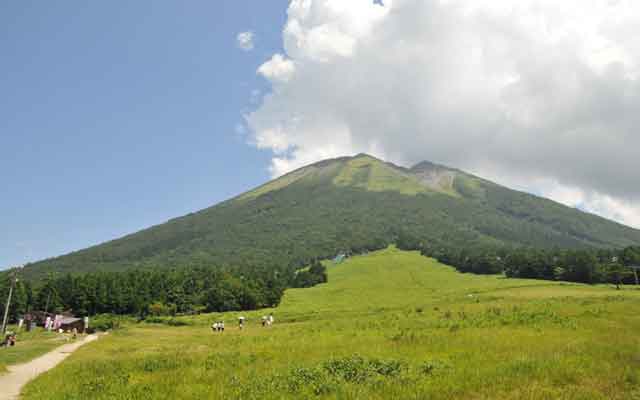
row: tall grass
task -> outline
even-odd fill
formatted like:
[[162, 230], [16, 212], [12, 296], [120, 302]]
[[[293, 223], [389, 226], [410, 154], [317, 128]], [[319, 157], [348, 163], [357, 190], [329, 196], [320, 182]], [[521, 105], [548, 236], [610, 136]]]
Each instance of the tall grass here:
[[[249, 323], [242, 332], [233, 324], [239, 313], [218, 314], [183, 318], [189, 325], [180, 327], [151, 324], [130, 325], [78, 350], [65, 363], [28, 384], [24, 392], [25, 399], [237, 399], [556, 399], [631, 399], [640, 397], [640, 291], [526, 280], [508, 280], [498, 276], [464, 275], [413, 252], [402, 252], [392, 248], [356, 258], [329, 268], [329, 283], [308, 289], [289, 289], [279, 309], [244, 313]], [[222, 317], [228, 322], [224, 334], [212, 334], [208, 324]], [[259, 316], [273, 311], [277, 323], [269, 329], [260, 327]]]
[[[0, 374], [7, 372], [7, 366], [26, 362], [43, 354], [64, 343], [65, 339], [57, 334], [52, 332], [48, 332], [42, 329], [38, 328], [30, 332], [23, 330], [17, 332], [17, 345], [12, 347], [0, 348]], [[8, 331], [17, 331], [17, 326], [9, 326]]]

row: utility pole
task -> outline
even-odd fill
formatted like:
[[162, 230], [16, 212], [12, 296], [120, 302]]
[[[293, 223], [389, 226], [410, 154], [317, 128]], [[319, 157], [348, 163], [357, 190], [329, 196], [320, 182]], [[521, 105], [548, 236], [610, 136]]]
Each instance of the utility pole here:
[[49, 289], [45, 307], [44, 311], [45, 313], [45, 317], [48, 314], [49, 304], [51, 296], [51, 289]]
[[8, 315], [13, 291], [15, 287], [18, 280], [18, 268], [14, 269], [10, 287], [7, 301], [5, 305], [5, 308], [1, 332], [2, 336], [5, 336], [6, 330], [8, 319]]

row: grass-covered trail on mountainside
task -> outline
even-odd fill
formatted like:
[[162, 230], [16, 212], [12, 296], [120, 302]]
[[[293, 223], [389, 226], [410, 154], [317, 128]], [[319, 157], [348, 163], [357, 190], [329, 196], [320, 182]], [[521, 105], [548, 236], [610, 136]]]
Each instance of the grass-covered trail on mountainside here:
[[[24, 388], [24, 399], [205, 399], [517, 399], [640, 399], [640, 291], [629, 288], [618, 292], [611, 287], [506, 279], [500, 276], [465, 275], [416, 253], [389, 249], [353, 258], [329, 268], [329, 283], [306, 289], [288, 289], [280, 307], [273, 310], [276, 322], [272, 328], [261, 328], [259, 318], [272, 310], [244, 313], [250, 322], [242, 332], [234, 324], [239, 312], [179, 318], [191, 325], [180, 327], [134, 323], [76, 352], [57, 368], [44, 374]], [[224, 334], [211, 333], [210, 322], [222, 318], [228, 323]]]

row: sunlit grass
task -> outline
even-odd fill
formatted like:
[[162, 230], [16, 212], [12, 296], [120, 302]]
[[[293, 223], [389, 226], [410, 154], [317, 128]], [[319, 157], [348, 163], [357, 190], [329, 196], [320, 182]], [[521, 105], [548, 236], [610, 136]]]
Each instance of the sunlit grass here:
[[[25, 362], [44, 354], [64, 342], [55, 333], [47, 332], [39, 328], [31, 332], [21, 331], [17, 335], [17, 343], [15, 347], [0, 348], [0, 373], [6, 372], [6, 367], [9, 365], [19, 364]], [[13, 326], [9, 326], [8, 331], [16, 331], [17, 327]]]
[[369, 156], [362, 155], [345, 163], [339, 174], [334, 178], [333, 183], [339, 186], [349, 186], [356, 187], [376, 192], [387, 191], [395, 191], [407, 195], [414, 195], [428, 192], [427, 188], [418, 181], [417, 177], [405, 174], [386, 164]]
[[[260, 328], [259, 317], [272, 310], [182, 318], [191, 326], [177, 327], [143, 324], [129, 326], [78, 350], [66, 362], [26, 386], [25, 399], [57, 399], [80, 398], [105, 399], [237, 399], [299, 399], [303, 398], [352, 399], [633, 399], [640, 395], [640, 291], [528, 280], [509, 280], [499, 276], [464, 275], [413, 252], [401, 252], [393, 248], [352, 259], [329, 269], [329, 283], [309, 289], [288, 290], [281, 306], [273, 311], [277, 322], [272, 328]], [[227, 332], [213, 335], [208, 325], [218, 317], [227, 320]], [[234, 323], [239, 313], [249, 317], [248, 326], [240, 332]]]

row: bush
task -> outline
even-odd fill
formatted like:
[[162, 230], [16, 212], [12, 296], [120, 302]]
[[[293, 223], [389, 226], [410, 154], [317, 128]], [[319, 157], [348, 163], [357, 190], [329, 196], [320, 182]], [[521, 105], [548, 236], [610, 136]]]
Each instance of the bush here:
[[119, 316], [111, 314], [100, 314], [90, 318], [89, 325], [90, 330], [101, 331], [115, 330], [120, 328], [123, 318]]
[[325, 362], [323, 366], [325, 371], [330, 375], [344, 380], [350, 382], [361, 383], [371, 377], [373, 372], [369, 364], [365, 359], [358, 355], [339, 359], [336, 359]]
[[309, 368], [299, 367], [291, 370], [286, 380], [287, 384], [288, 390], [292, 392], [296, 392], [301, 390], [306, 387], [315, 386], [319, 383], [324, 379], [322, 372], [315, 369]]
[[322, 283], [326, 283], [328, 281], [326, 267], [316, 260], [312, 264], [308, 269], [297, 271], [292, 286], [298, 288], [303, 288], [312, 287], [318, 284]]
[[406, 369], [406, 365], [402, 362], [397, 360], [374, 360], [369, 361], [370, 366], [374, 372], [380, 375], [387, 377], [394, 377], [399, 375]]
[[174, 304], [168, 305], [164, 304], [160, 302], [156, 302], [148, 305], [148, 313], [153, 316], [162, 316], [175, 315], [176, 311], [176, 307]]
[[434, 375], [440, 371], [445, 370], [449, 368], [448, 364], [441, 361], [435, 360], [429, 360], [422, 363], [418, 368], [419, 372], [425, 375]]
[[358, 355], [344, 358], [331, 360], [324, 363], [324, 370], [330, 375], [349, 382], [361, 383], [377, 375], [385, 377], [394, 377], [400, 375], [406, 366], [403, 362], [396, 360], [380, 360], [376, 359], [368, 360]]
[[167, 325], [172, 326], [186, 326], [190, 324], [186, 321], [174, 319], [170, 319], [167, 321]]
[[186, 321], [172, 318], [160, 317], [148, 317], [143, 321], [147, 323], [163, 324], [171, 326], [186, 326], [191, 324]]

